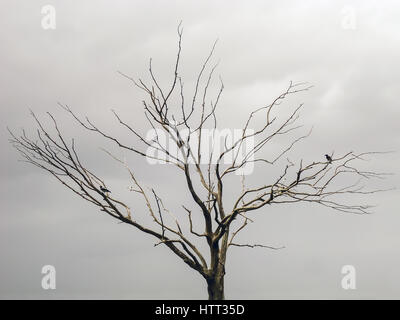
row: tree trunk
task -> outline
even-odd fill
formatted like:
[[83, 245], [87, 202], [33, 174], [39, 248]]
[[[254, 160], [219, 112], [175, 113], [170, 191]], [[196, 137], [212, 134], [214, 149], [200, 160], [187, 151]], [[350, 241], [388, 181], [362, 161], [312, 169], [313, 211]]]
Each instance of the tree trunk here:
[[207, 280], [209, 300], [224, 300], [224, 274], [221, 273], [221, 274]]

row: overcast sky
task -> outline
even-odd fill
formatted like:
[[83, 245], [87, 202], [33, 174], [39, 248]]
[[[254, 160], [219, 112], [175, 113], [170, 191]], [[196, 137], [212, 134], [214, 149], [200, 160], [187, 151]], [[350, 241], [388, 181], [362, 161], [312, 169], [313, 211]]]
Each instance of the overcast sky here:
[[[310, 82], [314, 89], [291, 98], [291, 104], [304, 103], [306, 107], [300, 121], [307, 127], [313, 126], [313, 134], [295, 150], [291, 159], [304, 158], [322, 160], [325, 153], [399, 150], [399, 140], [400, 44], [399, 1], [149, 1], [28, 1], [2, 0], [0, 6], [0, 104], [1, 108], [0, 229], [0, 298], [47, 299], [77, 298], [144, 299], [203, 299], [207, 297], [204, 280], [163, 246], [153, 247], [155, 240], [126, 225], [119, 224], [67, 190], [45, 172], [18, 161], [19, 155], [8, 143], [7, 127], [34, 133], [35, 125], [29, 114], [29, 107], [46, 123], [45, 112], [50, 110], [58, 119], [65, 134], [76, 139], [79, 152], [86, 163], [105, 179], [114, 192], [127, 197], [128, 178], [121, 168], [99, 150], [102, 140], [81, 130], [57, 106], [58, 101], [67, 104], [81, 115], [87, 115], [108, 130], [125, 138], [111, 116], [110, 109], [118, 110], [135, 127], [144, 128], [141, 102], [144, 94], [116, 72], [120, 71], [135, 77], [147, 77], [148, 59], [152, 57], [155, 70], [165, 85], [170, 80], [177, 47], [176, 27], [181, 19], [184, 27], [181, 71], [187, 85], [191, 85], [214, 41], [218, 38], [214, 61], [220, 61], [217, 73], [223, 78], [225, 87], [219, 111], [222, 125], [227, 128], [240, 128], [244, 118], [254, 107], [267, 104], [288, 85], [290, 80]], [[253, 214], [255, 222], [240, 235], [243, 242], [285, 246], [283, 250], [232, 248], [228, 254], [225, 297], [229, 299], [307, 298], [400, 298], [400, 233], [399, 190], [364, 197], [361, 201], [376, 204], [373, 215], [342, 214], [317, 205], [271, 206]], [[176, 210], [183, 203], [190, 203], [181, 177], [177, 178], [175, 170], [165, 169], [162, 165], [151, 167], [141, 159], [132, 156], [128, 159], [145, 185], [155, 187], [171, 209]], [[395, 173], [383, 182], [370, 182], [371, 187], [399, 187], [399, 152], [370, 158], [367, 169]], [[47, 264], [56, 266], [57, 290], [43, 290], [41, 268]], [[343, 264], [356, 267], [356, 290], [344, 290], [341, 286]], [[43, 5], [52, 5], [56, 12], [56, 29], [42, 28]], [[257, 170], [252, 178], [262, 183], [273, 178], [275, 172]], [[133, 199], [135, 206], [142, 209], [139, 199]]]

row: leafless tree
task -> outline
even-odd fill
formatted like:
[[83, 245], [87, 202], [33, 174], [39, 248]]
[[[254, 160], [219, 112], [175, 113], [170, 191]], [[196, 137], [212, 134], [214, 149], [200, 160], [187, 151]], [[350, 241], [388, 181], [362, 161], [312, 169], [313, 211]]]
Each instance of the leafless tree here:
[[[349, 152], [336, 156], [332, 153], [329, 158], [307, 163], [303, 160], [293, 163], [288, 159], [282, 168], [277, 167], [278, 159], [284, 159], [297, 143], [309, 136], [310, 132], [298, 135], [275, 156], [268, 158], [260, 154], [275, 138], [297, 132], [300, 127], [297, 123], [302, 104], [298, 105], [288, 116], [281, 118], [278, 106], [290, 95], [310, 89], [305, 83], [292, 83], [271, 103], [253, 110], [245, 121], [241, 136], [233, 141], [226, 140], [221, 150], [212, 149], [205, 162], [201, 147], [194, 148], [191, 139], [197, 139], [197, 146], [201, 146], [203, 128], [218, 129], [216, 111], [224, 87], [221, 77], [213, 100], [208, 97], [216, 65], [210, 65], [215, 47], [215, 43], [202, 65], [195, 81], [194, 93], [189, 100], [185, 100], [184, 83], [180, 75], [182, 28], [178, 26], [178, 47], [171, 85], [166, 89], [161, 86], [153, 70], [151, 60], [149, 66], [150, 83], [121, 74], [128, 79], [148, 97], [143, 103], [144, 111], [150, 129], [157, 133], [151, 142], [112, 110], [116, 119], [142, 146], [129, 146], [97, 126], [88, 118], [81, 118], [68, 105], [58, 104], [82, 127], [114, 143], [120, 148], [146, 159], [162, 160], [177, 168], [177, 172], [183, 175], [187, 189], [193, 201], [193, 207], [183, 206], [174, 210], [183, 210], [188, 217], [184, 220], [174, 219], [172, 224], [165, 216], [169, 211], [154, 189], [147, 189], [138, 181], [133, 171], [124, 160], [118, 158], [110, 152], [106, 152], [125, 167], [134, 186], [131, 190], [141, 196], [156, 226], [149, 228], [139, 221], [142, 214], [136, 210], [134, 216], [124, 200], [104, 189], [106, 185], [101, 177], [85, 166], [79, 157], [73, 138], [71, 141], [64, 136], [54, 116], [48, 112], [55, 134], [51, 133], [32, 111], [32, 115], [37, 125], [36, 138], [30, 138], [26, 133], [16, 134], [10, 130], [10, 141], [26, 161], [48, 172], [68, 189], [112, 217], [156, 238], [156, 245], [165, 245], [191, 268], [201, 274], [207, 283], [209, 300], [224, 299], [224, 277], [228, 247], [257, 247], [275, 249], [280, 248], [258, 244], [237, 243], [237, 236], [252, 220], [250, 213], [268, 206], [285, 203], [311, 202], [339, 211], [360, 214], [368, 213], [370, 205], [348, 205], [336, 199], [343, 194], [370, 194], [383, 190], [365, 190], [361, 184], [362, 179], [381, 178], [384, 174], [359, 170], [355, 164], [374, 152], [355, 153]], [[243, 178], [239, 198], [226, 197], [224, 193], [225, 182], [228, 176], [236, 173], [250, 163], [274, 167], [279, 174], [277, 178], [263, 185], [247, 186]], [[165, 134], [174, 143], [179, 155], [169, 150], [161, 141], [160, 133]], [[337, 187], [344, 175], [351, 175], [361, 178], [358, 182]], [[253, 141], [252, 147], [242, 157], [238, 156], [240, 147], [249, 140]], [[262, 127], [250, 131], [256, 118], [264, 118]], [[228, 153], [234, 153], [233, 161], [227, 165], [223, 160]], [[201, 252], [198, 245], [203, 240], [210, 252]], [[204, 227], [195, 224], [195, 215], [204, 220]], [[178, 96], [179, 103], [171, 102], [173, 96]], [[183, 137], [182, 129], [190, 133]], [[157, 152], [149, 154], [149, 149]]]

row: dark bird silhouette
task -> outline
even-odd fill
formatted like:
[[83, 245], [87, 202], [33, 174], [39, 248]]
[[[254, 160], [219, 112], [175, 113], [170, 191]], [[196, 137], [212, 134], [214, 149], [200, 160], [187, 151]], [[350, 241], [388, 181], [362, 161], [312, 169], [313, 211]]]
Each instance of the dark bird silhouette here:
[[100, 186], [100, 190], [104, 193], [111, 193], [111, 191], [110, 191], [106, 188], [102, 186]]
[[325, 154], [325, 157], [330, 164], [332, 161], [331, 155], [330, 157], [328, 154]]

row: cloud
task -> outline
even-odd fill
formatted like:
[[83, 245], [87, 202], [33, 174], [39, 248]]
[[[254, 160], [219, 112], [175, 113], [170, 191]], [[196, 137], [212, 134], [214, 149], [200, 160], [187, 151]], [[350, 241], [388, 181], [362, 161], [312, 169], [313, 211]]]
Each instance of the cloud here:
[[[182, 69], [185, 79], [186, 94], [190, 96], [195, 77], [214, 40], [219, 39], [215, 56], [226, 89], [221, 101], [220, 115], [224, 115], [223, 125], [236, 128], [243, 123], [243, 116], [254, 107], [267, 103], [292, 80], [311, 82], [315, 87], [304, 95], [294, 97], [289, 107], [305, 101], [304, 121], [307, 126], [314, 125], [314, 134], [295, 151], [294, 156], [316, 158], [331, 150], [340, 153], [350, 151], [399, 149], [397, 93], [399, 89], [399, 74], [396, 69], [400, 48], [396, 2], [358, 1], [284, 1], [280, 2], [206, 1], [120, 1], [112, 4], [108, 1], [51, 1], [57, 12], [57, 30], [42, 30], [40, 22], [42, 1], [2, 1], [0, 15], [1, 22], [0, 81], [1, 127], [22, 128], [34, 133], [34, 124], [28, 113], [30, 107], [44, 120], [46, 111], [54, 112], [68, 137], [75, 137], [82, 159], [107, 179], [107, 185], [128, 197], [128, 178], [118, 166], [98, 149], [102, 140], [79, 129], [56, 105], [58, 101], [67, 104], [83, 116], [87, 115], [101, 127], [131, 141], [125, 130], [118, 128], [109, 110], [116, 109], [136, 128], [145, 129], [141, 101], [144, 95], [127, 80], [117, 74], [118, 69], [135, 77], [146, 77], [150, 56], [163, 85], [170, 81], [176, 50], [176, 26], [183, 19], [184, 32]], [[0, 298], [206, 298], [203, 281], [164, 248], [153, 248], [154, 240], [126, 226], [117, 224], [88, 204], [84, 203], [37, 169], [18, 162], [16, 153], [7, 142], [7, 134], [4, 129], [1, 141], [1, 178], [0, 251], [3, 261], [0, 276]], [[373, 218], [338, 214], [316, 206], [280, 207], [253, 214], [257, 221], [243, 239], [285, 245], [288, 249], [274, 252], [233, 248], [227, 267], [226, 297], [231, 298], [300, 298], [323, 297], [348, 298], [347, 293], [340, 289], [340, 269], [343, 264], [354, 263], [361, 276], [359, 286], [353, 296], [362, 298], [399, 297], [398, 277], [400, 240], [392, 226], [399, 224], [397, 194], [396, 190], [373, 198], [378, 205]], [[182, 181], [175, 178], [176, 171], [161, 167], [153, 168], [134, 157], [128, 158], [147, 185], [156, 187], [172, 208], [179, 208], [182, 202], [189, 202]], [[40, 288], [41, 266], [54, 263], [58, 271], [59, 283], [55, 293], [46, 292]], [[398, 174], [398, 153], [382, 157], [373, 164]], [[343, 29], [343, 9], [346, 5], [354, 9], [356, 29]], [[255, 183], [270, 178], [270, 173], [251, 177]], [[250, 271], [245, 282], [241, 276], [243, 268]], [[386, 183], [399, 184], [397, 174]], [[129, 198], [133, 204], [140, 200]], [[390, 264], [390, 271], [383, 267]]]

